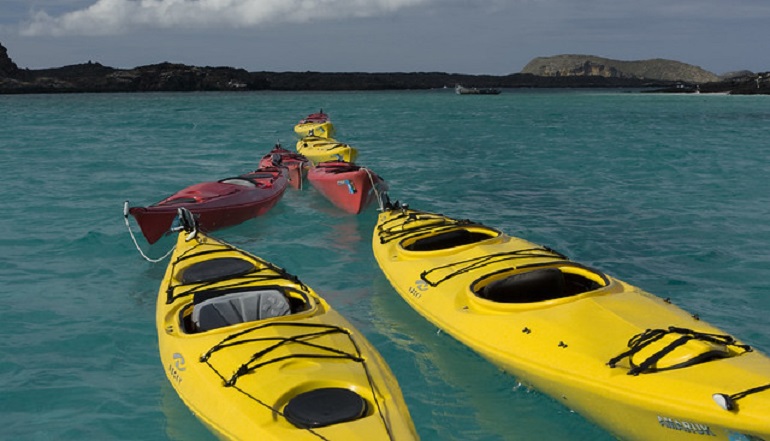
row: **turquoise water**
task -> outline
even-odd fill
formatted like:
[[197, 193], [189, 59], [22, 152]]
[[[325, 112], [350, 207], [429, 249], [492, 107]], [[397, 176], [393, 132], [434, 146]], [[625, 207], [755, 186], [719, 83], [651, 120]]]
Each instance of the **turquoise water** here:
[[[340, 139], [360, 148], [359, 163], [373, 168], [390, 183], [391, 196], [416, 208], [473, 219], [547, 246], [672, 301], [763, 351], [770, 353], [770, 144], [770, 100], [764, 96], [651, 95], [622, 91], [506, 91], [498, 96], [459, 96], [443, 91], [316, 93], [226, 93], [0, 96], [0, 232], [0, 438], [20, 440], [210, 440], [214, 437], [188, 412], [166, 380], [158, 357], [154, 320], [155, 297], [166, 263], [150, 264], [139, 256], [122, 221], [122, 201], [146, 205], [191, 184], [249, 171], [278, 139], [293, 149], [293, 125], [298, 119], [321, 108], [332, 116]], [[214, 234], [296, 273], [357, 326], [381, 352], [397, 377], [422, 440], [609, 440], [613, 437], [544, 395], [524, 387], [419, 317], [395, 293], [376, 266], [370, 244], [376, 209], [354, 216], [342, 213], [309, 187], [301, 191], [288, 190], [281, 202], [265, 216]], [[150, 247], [139, 237], [143, 249], [152, 257], [161, 257], [173, 243], [169, 237]]]

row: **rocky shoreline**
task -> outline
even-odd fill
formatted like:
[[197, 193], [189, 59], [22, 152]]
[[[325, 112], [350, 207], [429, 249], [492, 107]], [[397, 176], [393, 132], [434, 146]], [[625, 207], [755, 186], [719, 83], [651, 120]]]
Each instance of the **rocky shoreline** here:
[[19, 70], [14, 76], [0, 76], [0, 94], [53, 93], [151, 92], [170, 91], [317, 91], [437, 89], [461, 84], [476, 87], [515, 88], [582, 88], [669, 87], [674, 85], [669, 82], [652, 82], [639, 80], [597, 77], [545, 77], [528, 74], [515, 74], [504, 76], [454, 74], [435, 72], [405, 73], [342, 73], [306, 72], [248, 72], [242, 69], [226, 67], [201, 67], [167, 63], [137, 67], [133, 69], [115, 69], [96, 63], [90, 63], [43, 70]]
[[332, 91], [355, 90], [396, 90], [453, 88], [456, 84], [482, 88], [639, 88], [648, 92], [758, 94], [770, 94], [770, 74], [751, 74], [722, 81], [698, 84], [667, 80], [651, 80], [622, 77], [592, 76], [541, 76], [529, 73], [517, 73], [503, 76], [458, 74], [435, 72], [395, 73], [256, 72], [229, 67], [202, 67], [170, 63], [142, 66], [131, 69], [118, 69], [91, 62], [56, 68], [35, 70], [21, 69], [8, 57], [6, 49], [0, 43], [0, 94], [63, 93], [218, 91]]

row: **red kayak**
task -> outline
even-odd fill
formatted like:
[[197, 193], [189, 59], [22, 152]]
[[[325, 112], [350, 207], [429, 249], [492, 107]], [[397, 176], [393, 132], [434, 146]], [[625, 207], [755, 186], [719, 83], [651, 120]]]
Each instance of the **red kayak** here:
[[319, 123], [328, 122], [329, 118], [328, 114], [324, 113], [322, 109], [319, 112], [310, 114], [305, 118], [299, 121], [299, 124], [310, 123]]
[[310, 162], [304, 155], [284, 149], [280, 144], [276, 144], [269, 153], [262, 157], [259, 163], [259, 168], [272, 167], [283, 167], [287, 168], [289, 185], [297, 189], [301, 189], [303, 180], [307, 173]]
[[177, 215], [177, 208], [185, 207], [197, 217], [200, 229], [204, 231], [210, 231], [238, 224], [267, 212], [279, 201], [288, 185], [287, 172], [286, 168], [262, 168], [250, 173], [214, 182], [199, 183], [186, 188], [159, 202], [147, 207], [130, 207], [129, 212], [137, 221], [145, 237], [150, 244], [154, 243], [170, 230]]
[[358, 214], [365, 208], [380, 194], [388, 190], [387, 183], [378, 175], [369, 169], [350, 162], [340, 161], [321, 162], [308, 170], [308, 180], [314, 187], [337, 207], [351, 214]]

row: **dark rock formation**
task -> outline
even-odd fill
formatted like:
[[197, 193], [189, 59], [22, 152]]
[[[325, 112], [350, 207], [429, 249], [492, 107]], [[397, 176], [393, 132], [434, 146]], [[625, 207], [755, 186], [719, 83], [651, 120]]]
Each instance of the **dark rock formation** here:
[[673, 86], [660, 89], [653, 89], [646, 92], [653, 93], [716, 93], [736, 95], [770, 95], [770, 72], [765, 72], [757, 74], [749, 73], [739, 76], [735, 76], [721, 81], [702, 84], [688, 84], [680, 83]]
[[718, 76], [699, 67], [671, 60], [658, 59], [638, 61], [621, 61], [587, 55], [559, 55], [551, 57], [539, 57], [534, 59], [523, 68], [522, 73], [529, 73], [534, 75], [563, 77], [578, 76], [598, 76], [614, 78], [631, 78], [654, 81], [678, 81], [697, 84], [718, 81]]
[[[673, 91], [682, 92], [685, 87], [695, 92], [695, 84], [699, 84], [701, 92], [768, 93], [767, 75], [758, 77], [739, 76], [721, 82], [703, 83], [687, 80], [692, 78], [693, 69], [673, 70], [667, 74], [649, 74], [677, 62], [658, 63], [652, 60], [645, 69], [630, 70], [625, 66], [585, 62], [576, 68], [550, 70], [556, 65], [533, 61], [524, 70], [536, 70], [541, 74], [523, 72], [504, 76], [454, 74], [437, 72], [391, 73], [255, 72], [229, 67], [200, 67], [169, 63], [143, 66], [130, 69], [117, 69], [92, 62], [56, 68], [36, 70], [21, 69], [8, 57], [6, 49], [0, 44], [0, 94], [47, 93], [183, 91], [233, 91], [266, 90], [290, 91], [393, 90], [453, 88], [457, 83], [466, 87], [489, 88], [643, 88], [660, 92]], [[678, 62], [679, 67], [688, 66]]]
[[298, 91], [389, 90], [453, 88], [456, 83], [471, 87], [508, 88], [587, 88], [669, 86], [667, 82], [646, 82], [641, 80], [595, 77], [550, 78], [524, 74], [501, 76], [451, 74], [434, 72], [430, 73], [333, 73], [311, 72], [253, 72], [227, 67], [199, 67], [168, 63], [140, 67], [126, 70], [110, 68], [97, 63], [89, 63], [52, 69], [24, 71], [25, 75], [14, 78], [0, 78], [0, 93], [140, 92], [157, 91], [236, 91], [259, 90]]
[[168, 63], [144, 66], [126, 70], [113, 68], [90, 62], [89, 63], [42, 70], [23, 71], [24, 75], [18, 75], [5, 85], [0, 78], [0, 93], [61, 93], [84, 92], [135, 92], [158, 91], [202, 91], [249, 90], [265, 88], [261, 83], [245, 70], [225, 67], [197, 67]]
[[539, 88], [562, 87], [587, 88], [592, 87], [641, 87], [645, 84], [640, 81], [619, 81], [603, 78], [572, 78], [568, 79], [548, 78], [525, 74], [514, 74], [503, 76], [454, 74], [435, 72], [399, 73], [353, 73], [287, 72], [280, 73], [263, 72], [254, 74], [259, 75], [266, 80], [271, 90], [392, 90], [453, 88], [457, 83], [468, 87], [491, 88]]
[[702, 86], [702, 92], [708, 92], [712, 90], [735, 95], [750, 95], [757, 94], [770, 95], [770, 72], [762, 72], [764, 73], [746, 75], [739, 77], [735, 77], [725, 81]]
[[7, 50], [1, 43], [0, 45], [0, 78], [5, 77], [14, 77], [18, 74], [19, 68], [11, 59], [8, 55]]

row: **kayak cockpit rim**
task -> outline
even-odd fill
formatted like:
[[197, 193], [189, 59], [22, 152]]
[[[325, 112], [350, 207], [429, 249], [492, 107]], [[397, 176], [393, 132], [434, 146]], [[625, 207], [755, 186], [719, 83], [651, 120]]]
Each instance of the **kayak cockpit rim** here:
[[416, 252], [420, 253], [429, 252], [438, 252], [449, 250], [456, 251], [472, 245], [476, 245], [484, 241], [501, 237], [502, 233], [495, 229], [479, 225], [468, 225], [459, 227], [453, 226], [448, 228], [444, 227], [432, 228], [424, 234], [419, 234], [411, 235], [403, 239], [399, 244], [403, 251], [408, 252]]
[[470, 284], [471, 299], [479, 305], [496, 309], [530, 309], [537, 306], [550, 306], [569, 302], [606, 292], [613, 283], [606, 275], [599, 271], [580, 264], [568, 261], [547, 262], [508, 268], [485, 275]]

